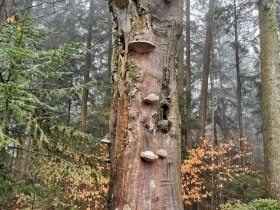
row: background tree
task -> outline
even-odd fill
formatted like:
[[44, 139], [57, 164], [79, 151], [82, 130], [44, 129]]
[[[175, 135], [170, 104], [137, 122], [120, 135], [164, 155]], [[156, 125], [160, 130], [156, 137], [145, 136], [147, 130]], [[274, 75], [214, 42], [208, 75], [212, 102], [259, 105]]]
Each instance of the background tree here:
[[[86, 52], [85, 64], [84, 69], [84, 79], [83, 83], [86, 84], [90, 81], [89, 75], [90, 77], [91, 62], [92, 64], [91, 58], [92, 60], [91, 49], [92, 41], [93, 25], [94, 17], [93, 19], [94, 7], [94, 2], [95, 1], [91, 0], [89, 9], [87, 22], [88, 22], [87, 38], [86, 43], [86, 47], [90, 50]], [[85, 132], [86, 131], [87, 113], [88, 107], [87, 102], [88, 104], [88, 98], [89, 92], [88, 88], [84, 88], [83, 91], [81, 103], [80, 123], [80, 130]]]
[[202, 141], [205, 137], [206, 118], [207, 102], [208, 84], [209, 74], [209, 70], [211, 59], [212, 37], [212, 35], [214, 16], [213, 10], [215, 5], [215, 0], [210, 0], [209, 3], [209, 7], [207, 15], [207, 22], [206, 35], [204, 48], [203, 55], [203, 69], [201, 87], [200, 99], [199, 112], [199, 126], [197, 135], [197, 139], [198, 143]]
[[185, 143], [184, 147], [189, 149], [192, 148], [192, 123], [192, 108], [191, 101], [192, 103], [191, 90], [191, 43], [191, 36], [190, 38], [191, 32], [190, 11], [190, 0], [187, 0], [186, 3], [186, 118], [187, 122], [186, 127], [186, 136]]
[[30, 12], [32, 8], [33, 2], [33, 0], [25, 0], [24, 2], [23, 9], [24, 9], [28, 12]]
[[[0, 113], [0, 130], [1, 164], [0, 171], [1, 177], [0, 191], [4, 192], [0, 199], [0, 209], [37, 208], [41, 209], [60, 208], [70, 208], [84, 209], [89, 208], [106, 209], [106, 180], [105, 176], [107, 166], [105, 148], [98, 145], [92, 136], [77, 131], [73, 128], [78, 126], [78, 113], [73, 106], [72, 111], [67, 113], [69, 100], [75, 102], [81, 95], [81, 90], [90, 84], [83, 85], [78, 80], [83, 76], [77, 71], [83, 64], [82, 56], [88, 51], [79, 44], [68, 45], [61, 41], [56, 42], [54, 38], [57, 31], [52, 31], [52, 35], [45, 46], [45, 33], [56, 28], [50, 23], [66, 11], [67, 5], [55, 2], [51, 4], [35, 1], [31, 11], [35, 18], [41, 20], [37, 17], [46, 17], [45, 21], [39, 21], [40, 29], [32, 22], [28, 16], [22, 16], [16, 12], [22, 10], [24, 1], [20, 4], [16, 4], [14, 8], [15, 12], [23, 21], [4, 23], [1, 27], [1, 61], [6, 61], [1, 64], [1, 82]], [[55, 25], [59, 28], [63, 41], [71, 41], [71, 34], [65, 33], [67, 24], [58, 25], [56, 21]], [[99, 77], [103, 77], [104, 72], [106, 60], [106, 55], [102, 62], [98, 62], [99, 67]], [[100, 136], [107, 132], [106, 126], [101, 127], [102, 122], [97, 122], [101, 128], [96, 131]], [[66, 121], [70, 112], [71, 118], [70, 127], [65, 126], [62, 121]], [[99, 86], [102, 91], [102, 99], [109, 87]], [[83, 12], [88, 8], [86, 3], [78, 6], [85, 7], [79, 11]], [[99, 104], [106, 113], [103, 101], [99, 99]], [[100, 49], [96, 54], [100, 54], [104, 48], [99, 45]], [[24, 142], [31, 142], [28, 147], [24, 147]], [[97, 95], [100, 99], [101, 94], [96, 91]], [[106, 122], [104, 114], [102, 120]], [[101, 30], [105, 29], [96, 25]], [[62, 20], [68, 21], [68, 17]]]
[[275, 0], [271, 0], [269, 1], [259, 1], [260, 29], [260, 43], [261, 51], [260, 55], [261, 63], [262, 99], [263, 121], [264, 140], [265, 162], [265, 169], [267, 185], [267, 190], [270, 197], [279, 201], [280, 201], [280, 179], [279, 175], [280, 169], [279, 164], [280, 158], [279, 154], [280, 124], [280, 91], [279, 87], [280, 83], [279, 58], [279, 47], [278, 42]]
[[238, 20], [237, 9], [236, 0], [234, 0], [234, 28], [235, 46], [235, 56], [237, 81], [237, 97], [238, 115], [238, 123], [239, 129], [240, 147], [241, 151], [245, 150], [244, 149], [244, 140], [245, 140], [243, 120], [242, 101], [242, 97], [241, 90], [242, 86], [241, 84], [240, 65], [239, 49], [238, 26]]

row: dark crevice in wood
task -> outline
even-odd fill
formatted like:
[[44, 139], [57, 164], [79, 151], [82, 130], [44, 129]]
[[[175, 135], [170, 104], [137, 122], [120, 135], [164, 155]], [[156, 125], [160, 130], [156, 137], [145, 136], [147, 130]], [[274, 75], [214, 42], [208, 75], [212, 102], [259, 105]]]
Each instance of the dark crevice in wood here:
[[163, 104], [162, 107], [162, 118], [163, 120], [167, 120], [168, 118], [169, 110], [169, 106], [167, 104]]

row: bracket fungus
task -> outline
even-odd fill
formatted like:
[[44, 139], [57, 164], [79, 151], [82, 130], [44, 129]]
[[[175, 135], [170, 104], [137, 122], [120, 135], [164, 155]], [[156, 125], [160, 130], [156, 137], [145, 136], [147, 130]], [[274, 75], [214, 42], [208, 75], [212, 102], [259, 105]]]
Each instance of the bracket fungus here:
[[154, 152], [150, 151], [142, 151], [140, 154], [141, 158], [146, 161], [149, 162], [151, 162], [157, 159], [158, 159], [158, 154], [157, 156]]
[[135, 40], [137, 41], [133, 41], [129, 42], [128, 49], [139, 53], [147, 53], [153, 51], [155, 49], [155, 45], [152, 43], [148, 41], [144, 40]]
[[112, 162], [109, 160], [111, 159], [106, 159], [104, 160], [103, 161], [103, 162], [108, 163]]
[[148, 96], [144, 98], [144, 102], [148, 104], [155, 104], [158, 100], [159, 102], [160, 97], [158, 95], [154, 94], [149, 94]]
[[162, 149], [160, 149], [156, 151], [156, 154], [160, 157], [164, 158], [167, 157], [168, 154], [166, 150]]
[[128, 0], [114, 0], [114, 2], [116, 6], [116, 7], [121, 8], [125, 6], [126, 6], [126, 5], [128, 2]]
[[103, 139], [100, 140], [100, 143], [109, 144], [111, 144], [111, 142], [109, 138], [109, 134], [106, 134]]

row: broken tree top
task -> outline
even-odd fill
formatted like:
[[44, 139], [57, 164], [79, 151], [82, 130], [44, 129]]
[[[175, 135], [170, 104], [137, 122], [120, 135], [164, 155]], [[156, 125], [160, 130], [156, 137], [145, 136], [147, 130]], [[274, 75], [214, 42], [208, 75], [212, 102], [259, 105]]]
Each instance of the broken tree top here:
[[143, 53], [147, 53], [153, 51], [155, 49], [155, 45], [152, 43], [148, 41], [144, 40], [137, 40], [135, 41], [131, 41], [128, 46], [128, 49], [136, 52]]

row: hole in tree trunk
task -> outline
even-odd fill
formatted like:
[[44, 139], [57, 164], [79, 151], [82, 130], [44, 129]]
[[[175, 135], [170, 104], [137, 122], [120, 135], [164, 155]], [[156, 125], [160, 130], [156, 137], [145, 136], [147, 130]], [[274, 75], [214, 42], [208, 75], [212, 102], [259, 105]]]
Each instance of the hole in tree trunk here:
[[162, 114], [163, 120], [167, 120], [167, 117], [169, 113], [169, 106], [167, 104], [163, 104], [162, 107]]

